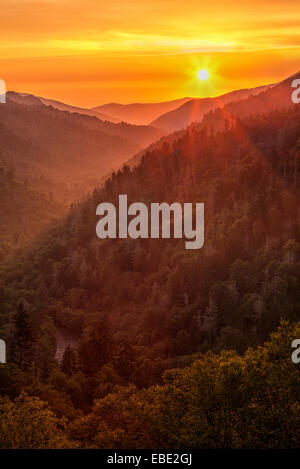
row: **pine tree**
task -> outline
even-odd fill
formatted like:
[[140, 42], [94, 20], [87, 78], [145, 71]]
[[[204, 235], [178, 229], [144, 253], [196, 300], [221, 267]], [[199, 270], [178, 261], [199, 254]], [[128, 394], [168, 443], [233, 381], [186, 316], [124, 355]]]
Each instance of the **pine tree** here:
[[14, 318], [14, 330], [12, 344], [12, 360], [21, 370], [28, 371], [35, 371], [36, 363], [36, 336], [27, 312], [24, 307], [22, 303], [21, 303], [18, 308], [17, 312]]
[[61, 364], [61, 369], [63, 373], [70, 377], [76, 372], [77, 365], [77, 361], [74, 349], [72, 347], [68, 346], [65, 350], [63, 356]]
[[114, 365], [117, 372], [119, 376], [127, 382], [132, 380], [135, 367], [135, 356], [134, 351], [129, 343], [126, 343], [122, 346], [120, 346], [114, 358]]
[[89, 375], [96, 373], [102, 366], [108, 362], [111, 356], [113, 345], [113, 338], [112, 333], [108, 325], [107, 319], [104, 315], [104, 317], [96, 321], [93, 326], [86, 329], [79, 345], [79, 357], [83, 364], [84, 372]]

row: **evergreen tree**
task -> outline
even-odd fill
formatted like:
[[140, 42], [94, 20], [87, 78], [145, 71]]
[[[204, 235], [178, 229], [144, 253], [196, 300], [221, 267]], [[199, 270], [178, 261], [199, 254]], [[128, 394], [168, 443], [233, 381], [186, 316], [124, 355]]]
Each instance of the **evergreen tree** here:
[[96, 322], [94, 325], [86, 329], [81, 340], [79, 347], [79, 357], [83, 365], [84, 372], [89, 375], [98, 372], [101, 367], [108, 362], [111, 356], [113, 344], [113, 340], [111, 331], [107, 323], [106, 316]]
[[12, 361], [22, 370], [26, 371], [30, 371], [36, 372], [36, 338], [35, 333], [27, 312], [24, 307], [21, 302], [14, 318], [14, 331], [12, 343]]
[[115, 356], [114, 361], [114, 366], [119, 376], [127, 382], [132, 381], [136, 363], [135, 362], [135, 356], [134, 351], [129, 342], [124, 344], [124, 345], [120, 346]]
[[73, 348], [69, 346], [65, 349], [63, 356], [61, 364], [61, 369], [63, 373], [70, 377], [76, 372], [77, 366], [77, 361], [75, 352]]

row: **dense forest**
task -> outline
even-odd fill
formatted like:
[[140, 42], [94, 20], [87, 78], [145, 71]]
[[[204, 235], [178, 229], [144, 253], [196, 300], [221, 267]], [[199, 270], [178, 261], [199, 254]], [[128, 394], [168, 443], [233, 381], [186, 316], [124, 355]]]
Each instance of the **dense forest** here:
[[44, 105], [40, 99], [34, 96], [8, 92], [6, 105], [0, 107], [0, 257], [2, 260], [24, 246], [44, 228], [67, 212], [72, 202], [81, 198], [88, 191], [101, 184], [114, 168], [118, 168], [135, 152], [163, 135], [162, 131], [146, 126], [138, 126], [125, 123], [113, 123], [101, 120], [96, 117], [56, 109], [51, 106]]
[[212, 99], [208, 98], [189, 101], [175, 110], [164, 115], [157, 119], [157, 124], [159, 127], [159, 120], [163, 121], [162, 129], [166, 124], [169, 129], [173, 131], [139, 152], [130, 160], [130, 165], [137, 164], [145, 153], [150, 150], [152, 151], [158, 149], [165, 143], [172, 144], [184, 135], [185, 127], [191, 124], [196, 125], [198, 129], [214, 129], [214, 131], [220, 131], [225, 129], [225, 125], [233, 125], [235, 119], [242, 119], [260, 114], [267, 114], [274, 111], [288, 109], [292, 108], [291, 91], [291, 84], [294, 79], [300, 79], [300, 71], [292, 76], [278, 83], [251, 89], [233, 91], [217, 98]]
[[[114, 390], [101, 389], [92, 406], [83, 413], [81, 407], [84, 393], [96, 382], [81, 372], [71, 376], [70, 362], [66, 358], [47, 383], [42, 382], [13, 364], [0, 366], [1, 393], [0, 398], [0, 448], [5, 449], [87, 448], [110, 449], [140, 449], [245, 448], [299, 448], [300, 408], [299, 394], [300, 388], [300, 375], [298, 367], [291, 362], [290, 346], [295, 337], [299, 337], [300, 324], [292, 326], [282, 321], [279, 330], [271, 335], [271, 340], [256, 349], [249, 348], [243, 356], [234, 351], [223, 351], [218, 354], [198, 354], [190, 367], [165, 371], [162, 384], [141, 389], [131, 384], [115, 381]], [[113, 366], [102, 366], [97, 376], [102, 381], [104, 377], [117, 378]]]
[[[15, 447], [183, 448], [204, 447], [296, 447], [299, 443], [299, 370], [290, 360], [292, 340], [297, 337], [299, 319], [300, 297], [300, 214], [298, 205], [300, 186], [300, 107], [296, 105], [290, 109], [242, 118], [228, 118], [220, 130], [195, 124], [190, 126], [173, 141], [146, 152], [136, 167], [125, 166], [80, 203], [74, 203], [67, 215], [54, 223], [19, 254], [13, 262], [1, 262], [0, 334], [8, 343], [9, 365], [0, 367], [1, 395], [6, 396], [0, 402], [0, 447]], [[98, 240], [96, 236], [96, 207], [101, 201], [117, 203], [118, 194], [128, 194], [128, 202], [205, 202], [205, 241], [202, 250], [186, 251], [183, 240], [149, 239]], [[67, 347], [60, 363], [55, 359], [57, 332], [75, 337], [75, 346]], [[24, 414], [28, 415], [26, 431], [30, 436], [21, 431]], [[279, 328], [269, 341], [269, 334]]]
[[39, 233], [43, 228], [48, 227], [52, 220], [57, 219], [62, 216], [65, 211], [63, 204], [55, 200], [54, 196], [52, 192], [46, 193], [45, 189], [40, 189], [42, 185], [46, 182], [42, 177], [38, 178], [19, 178], [12, 166], [8, 166], [5, 162], [0, 163], [0, 263], [8, 256], [16, 252], [16, 250], [24, 247], [26, 243]]

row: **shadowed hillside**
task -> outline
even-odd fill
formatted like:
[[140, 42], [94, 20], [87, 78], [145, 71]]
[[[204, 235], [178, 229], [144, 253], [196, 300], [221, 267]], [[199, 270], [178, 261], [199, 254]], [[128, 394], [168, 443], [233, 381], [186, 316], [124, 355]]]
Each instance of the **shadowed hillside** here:
[[[135, 350], [135, 356], [138, 361], [134, 379], [141, 380], [148, 359], [156, 359], [154, 369], [159, 370], [176, 357], [211, 348], [218, 349], [229, 346], [242, 350], [265, 339], [269, 331], [275, 328], [281, 316], [294, 320], [298, 313], [299, 214], [297, 201], [299, 196], [299, 109], [295, 106], [289, 113], [279, 112], [262, 117], [257, 116], [238, 122], [224, 132], [215, 133], [192, 126], [174, 143], [148, 153], [133, 171], [126, 167], [111, 178], [102, 190], [95, 191], [92, 197], [73, 207], [68, 216], [32, 245], [21, 261], [17, 272], [12, 265], [8, 274], [10, 293], [6, 296], [5, 311], [11, 311], [20, 298], [27, 302], [34, 317], [39, 311], [43, 311], [42, 319], [50, 318], [58, 325], [83, 338], [91, 324], [104, 314], [115, 335], [115, 340], [128, 341]], [[101, 201], [117, 202], [118, 194], [128, 194], [129, 201], [205, 202], [205, 245], [200, 251], [185, 251], [183, 240], [98, 240], [95, 233], [97, 204]], [[34, 297], [30, 291], [32, 283], [44, 294]], [[25, 272], [23, 266], [28, 264], [36, 267]]]
[[134, 153], [163, 135], [161, 131], [145, 126], [133, 126], [124, 123], [116, 124], [102, 121], [97, 118], [55, 109], [44, 105], [37, 98], [30, 96], [22, 97], [18, 96], [18, 102], [8, 94], [8, 103], [0, 107], [0, 160], [15, 168], [19, 176], [42, 177], [48, 180], [45, 190], [47, 194], [51, 190], [56, 192], [56, 197], [66, 201], [72, 201], [100, 182], [103, 176], [112, 170], [117, 169]]
[[[290, 341], [298, 337], [299, 327], [282, 322], [279, 330], [262, 348], [258, 348], [279, 325], [282, 317], [296, 323], [300, 313], [300, 218], [299, 213], [300, 179], [300, 107], [295, 105], [288, 110], [228, 121], [224, 131], [193, 124], [174, 141], [147, 153], [133, 170], [126, 166], [111, 177], [103, 187], [81, 202], [73, 205], [68, 215], [56, 222], [20, 253], [13, 263], [1, 263], [0, 304], [0, 336], [7, 340], [9, 365], [0, 365], [0, 447], [25, 446], [19, 414], [38, 420], [40, 430], [30, 441], [30, 447], [136, 448], [295, 447], [299, 445], [299, 372], [290, 359]], [[202, 250], [186, 251], [182, 239], [108, 239], [101, 241], [96, 237], [96, 206], [104, 200], [117, 204], [118, 194], [127, 194], [130, 202], [205, 202], [205, 241]], [[13, 428], [7, 425], [7, 413], [14, 415]], [[67, 418], [68, 426], [61, 425], [60, 417]]]
[[193, 99], [185, 103], [176, 109], [162, 115], [150, 123], [150, 124], [167, 132], [171, 132], [185, 128], [192, 123], [201, 121], [205, 114], [217, 108], [223, 108], [227, 103], [241, 100], [260, 93], [264, 90], [268, 88], [268, 86], [264, 86], [256, 88], [240, 90], [234, 91], [215, 98], [205, 98]]
[[31, 179], [31, 180], [20, 178], [16, 175], [13, 167], [8, 167], [0, 161], [0, 262], [18, 249], [23, 248], [25, 244], [50, 224], [52, 220], [60, 218], [66, 210], [54, 197], [53, 193], [39, 190], [39, 184], [46, 181]]

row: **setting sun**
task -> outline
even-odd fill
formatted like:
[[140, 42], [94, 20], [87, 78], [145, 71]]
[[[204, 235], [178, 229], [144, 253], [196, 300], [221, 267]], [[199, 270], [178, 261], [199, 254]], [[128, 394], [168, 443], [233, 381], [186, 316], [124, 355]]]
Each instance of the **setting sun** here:
[[295, 0], [246, 0], [242, 2], [229, 0], [224, 10], [224, 2], [217, 0], [210, 2], [172, 0], [117, 0], [113, 2], [86, 1], [83, 8], [81, 0], [19, 0], [1, 0], [0, 59], [1, 79], [5, 79], [8, 89], [45, 96], [83, 107], [91, 107], [114, 101], [122, 103], [143, 102], [162, 102], [176, 99], [180, 96], [200, 97], [217, 96], [236, 89], [246, 88], [279, 81], [292, 74], [298, 69], [300, 56], [299, 35], [300, 3]]
[[209, 75], [208, 71], [204, 69], [200, 71], [197, 74], [197, 75], [199, 79], [199, 80], [204, 81], [208, 79]]

